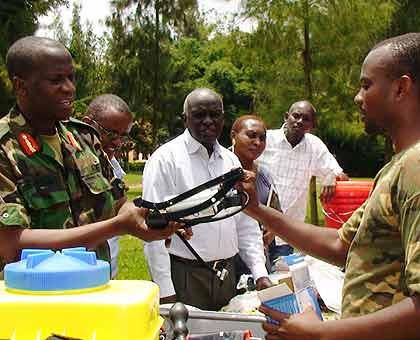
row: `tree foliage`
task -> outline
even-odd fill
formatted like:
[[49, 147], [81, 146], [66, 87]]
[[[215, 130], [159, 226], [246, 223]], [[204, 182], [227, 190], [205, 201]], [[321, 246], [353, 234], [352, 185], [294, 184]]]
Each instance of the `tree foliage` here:
[[[318, 111], [318, 128], [316, 132], [329, 146], [347, 171], [354, 175], [371, 175], [377, 171], [384, 159], [384, 139], [380, 136], [368, 136], [364, 133], [353, 98], [358, 89], [360, 66], [368, 50], [377, 42], [389, 36], [418, 30], [420, 6], [416, 0], [252, 0], [242, 1], [241, 16], [252, 20], [256, 28], [250, 32], [240, 31], [237, 26], [238, 15], [231, 20], [224, 16], [217, 23], [208, 23], [198, 9], [197, 0], [111, 0], [112, 14], [107, 19], [108, 32], [102, 37], [95, 36], [90, 25], [82, 25], [80, 18], [80, 6], [74, 6], [71, 32], [65, 32], [59, 19], [53, 24], [57, 39], [66, 44], [74, 57], [78, 91], [75, 111], [83, 112], [92, 97], [100, 93], [113, 92], [127, 101], [137, 117], [133, 130], [134, 142], [126, 146], [147, 154], [159, 144], [183, 130], [182, 109], [186, 93], [199, 86], [210, 87], [222, 94], [225, 106], [226, 126], [222, 140], [224, 144], [229, 144], [228, 131], [233, 120], [244, 113], [257, 112], [264, 118], [269, 127], [280, 127], [284, 113], [294, 101], [310, 97]], [[11, 42], [23, 35], [33, 32], [39, 15], [67, 1], [24, 1], [8, 0], [0, 3], [0, 90], [0, 106], [10, 106], [10, 86], [7, 82], [4, 66], [4, 54]], [[15, 10], [16, 16], [10, 17], [11, 10]]]
[[13, 42], [24, 36], [33, 34], [38, 27], [38, 17], [45, 14], [57, 6], [67, 4], [69, 0], [1, 0], [0, 3], [0, 113], [3, 114], [8, 111], [13, 101], [12, 96], [12, 87], [8, 79], [5, 63], [5, 57], [8, 49]]
[[[358, 121], [358, 111], [353, 102], [359, 83], [360, 66], [368, 50], [378, 41], [384, 38], [391, 24], [393, 15], [399, 6], [395, 1], [372, 0], [368, 2], [360, 0], [308, 0], [294, 1], [284, 0], [280, 1], [248, 0], [246, 6], [247, 15], [252, 16], [258, 21], [258, 29], [252, 37], [249, 45], [254, 54], [258, 95], [256, 105], [257, 109], [266, 120], [270, 126], [280, 126], [283, 120], [283, 114], [293, 102], [303, 99], [311, 99], [306, 88], [304, 53], [309, 53], [309, 60], [312, 102], [318, 110], [318, 128], [317, 133], [331, 148], [345, 168], [354, 173], [358, 170], [340, 149], [344, 147], [351, 152], [362, 151], [360, 147], [366, 144], [372, 148], [363, 148], [363, 155], [375, 164], [380, 164], [383, 157], [383, 139], [379, 137], [372, 138], [365, 135], [362, 126]], [[310, 46], [309, 51], [305, 51], [305, 27], [309, 32]], [[378, 166], [372, 166], [369, 175], [376, 172]]]

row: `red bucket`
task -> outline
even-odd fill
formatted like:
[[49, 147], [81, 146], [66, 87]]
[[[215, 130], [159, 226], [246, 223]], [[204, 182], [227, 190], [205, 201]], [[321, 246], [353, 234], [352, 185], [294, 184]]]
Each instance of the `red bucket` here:
[[325, 216], [325, 226], [339, 229], [343, 223], [347, 221], [354, 211], [364, 203], [368, 197], [373, 185], [373, 181], [337, 181], [335, 196], [327, 203], [323, 203], [323, 212]]

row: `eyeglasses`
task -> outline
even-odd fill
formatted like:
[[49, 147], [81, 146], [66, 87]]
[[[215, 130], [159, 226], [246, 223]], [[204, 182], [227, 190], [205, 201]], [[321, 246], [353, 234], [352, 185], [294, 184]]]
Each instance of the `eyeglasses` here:
[[95, 123], [110, 140], [120, 139], [122, 144], [124, 144], [130, 141], [131, 139], [127, 132], [122, 134], [114, 130], [103, 127], [100, 123], [95, 120], [91, 118], [91, 121]]

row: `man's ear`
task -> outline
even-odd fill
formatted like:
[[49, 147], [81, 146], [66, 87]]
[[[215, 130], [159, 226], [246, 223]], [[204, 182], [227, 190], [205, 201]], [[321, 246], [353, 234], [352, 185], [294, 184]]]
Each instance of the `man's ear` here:
[[236, 144], [235, 143], [235, 138], [237, 133], [235, 132], [237, 131], [231, 130], [230, 135], [230, 137], [232, 145]]
[[21, 78], [18, 76], [14, 76], [12, 79], [12, 83], [15, 94], [18, 97], [24, 97], [26, 96], [28, 92], [26, 87], [25, 80]]
[[284, 122], [286, 122], [286, 120], [287, 120], [289, 116], [289, 112], [287, 110], [284, 114]]
[[407, 75], [404, 75], [394, 81], [396, 100], [400, 101], [407, 96], [410, 95], [411, 91], [415, 88], [413, 78]]

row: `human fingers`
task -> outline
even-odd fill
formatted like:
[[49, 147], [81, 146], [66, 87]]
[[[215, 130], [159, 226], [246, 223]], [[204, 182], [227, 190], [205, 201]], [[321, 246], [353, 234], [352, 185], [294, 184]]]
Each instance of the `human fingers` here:
[[290, 317], [290, 314], [284, 313], [273, 309], [262, 303], [259, 308], [259, 311], [270, 317], [272, 319], [280, 322]]
[[192, 238], [193, 234], [192, 228], [190, 227], [185, 227], [182, 231], [184, 235], [183, 235], [185, 239], [190, 240]]
[[170, 221], [164, 229], [164, 230], [167, 234], [167, 236], [171, 236], [173, 234], [178, 231], [183, 232], [183, 230], [184, 224], [179, 222], [171, 221]]
[[335, 186], [324, 186], [322, 189], [322, 191], [320, 197], [321, 202], [323, 202], [324, 203], [329, 201], [333, 196], [335, 192]]
[[191, 228], [185, 228], [185, 227], [182, 229], [180, 229], [175, 232], [181, 237], [187, 240], [190, 240], [193, 234]]
[[262, 325], [263, 330], [268, 334], [277, 334], [277, 330], [279, 327], [279, 325], [271, 322], [264, 322]]
[[138, 209], [140, 215], [144, 218], [146, 218], [147, 217], [149, 213], [149, 209], [145, 208], [141, 207], [143, 208], [135, 208]]
[[244, 174], [242, 178], [239, 182], [236, 183], [235, 188], [241, 191], [248, 191], [246, 190], [254, 185], [255, 185], [256, 180], [256, 176], [254, 172], [246, 170], [244, 170]]
[[275, 237], [275, 235], [271, 232], [267, 230], [264, 230], [263, 237], [264, 246], [267, 247], [272, 243]]

